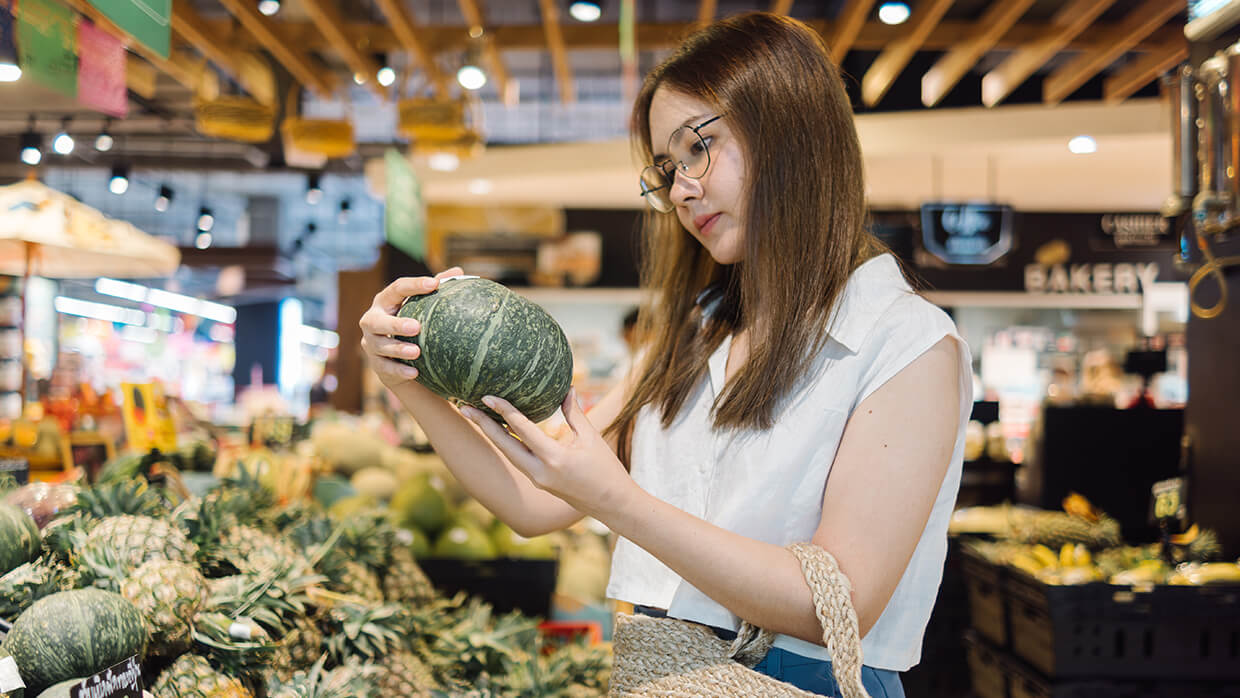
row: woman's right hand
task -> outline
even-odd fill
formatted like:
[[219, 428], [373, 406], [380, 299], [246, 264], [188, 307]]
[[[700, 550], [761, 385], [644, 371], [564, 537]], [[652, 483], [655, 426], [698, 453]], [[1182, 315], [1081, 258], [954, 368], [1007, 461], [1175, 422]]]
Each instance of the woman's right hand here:
[[453, 267], [438, 274], [434, 277], [406, 277], [396, 280], [376, 295], [370, 308], [364, 313], [359, 322], [362, 333], [361, 345], [369, 358], [371, 367], [386, 387], [393, 389], [412, 381], [417, 377], [417, 370], [411, 366], [401, 363], [397, 359], [414, 360], [421, 354], [418, 345], [393, 338], [397, 336], [416, 336], [421, 328], [416, 320], [398, 317], [396, 314], [407, 297], [426, 294], [436, 290], [441, 279], [463, 274], [459, 267]]

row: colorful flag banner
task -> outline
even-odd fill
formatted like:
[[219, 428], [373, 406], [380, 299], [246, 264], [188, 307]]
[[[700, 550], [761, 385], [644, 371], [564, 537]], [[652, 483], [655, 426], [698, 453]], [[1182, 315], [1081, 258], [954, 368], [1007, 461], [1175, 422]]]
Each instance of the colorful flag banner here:
[[126, 117], [128, 104], [126, 81], [126, 50], [118, 39], [96, 27], [93, 23], [83, 20], [78, 25], [79, 66], [78, 77], [78, 99], [83, 104], [115, 117], [122, 118]]
[[154, 51], [164, 58], [168, 58], [170, 50], [170, 20], [172, 0], [90, 0], [91, 4], [140, 43]]
[[75, 96], [77, 87], [76, 26], [76, 16], [74, 12], [50, 0], [22, 0], [18, 5], [17, 35], [20, 63], [24, 75], [48, 87], [71, 97]]

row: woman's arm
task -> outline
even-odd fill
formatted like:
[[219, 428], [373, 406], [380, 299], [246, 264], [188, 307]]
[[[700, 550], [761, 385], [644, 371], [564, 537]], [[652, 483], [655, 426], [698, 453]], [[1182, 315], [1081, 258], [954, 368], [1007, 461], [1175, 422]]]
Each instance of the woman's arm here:
[[[854, 412], [846, 428], [825, 491], [823, 517], [813, 541], [833, 554], [850, 580], [862, 635], [866, 634], [881, 615], [919, 541], [949, 465], [959, 425], [959, 349], [953, 339], [942, 340], [863, 401]], [[654, 555], [699, 590], [753, 625], [820, 644], [823, 634], [797, 560], [785, 549], [738, 535], [683, 512], [647, 493], [626, 477], [619, 463], [608, 462], [578, 413], [566, 402], [570, 425], [576, 428], [577, 440], [567, 448], [540, 439], [517, 422], [517, 433], [525, 444], [482, 423], [486, 432], [535, 483], [557, 494]], [[501, 400], [495, 403], [512, 425], [520, 416]], [[482, 414], [469, 410], [471, 420]]]

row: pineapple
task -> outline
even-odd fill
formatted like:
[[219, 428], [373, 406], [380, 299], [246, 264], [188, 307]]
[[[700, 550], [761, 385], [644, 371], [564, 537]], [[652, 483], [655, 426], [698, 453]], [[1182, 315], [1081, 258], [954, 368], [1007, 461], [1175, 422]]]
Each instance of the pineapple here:
[[314, 620], [306, 615], [293, 616], [290, 624], [291, 628], [285, 636], [285, 645], [288, 650], [290, 666], [294, 669], [305, 669], [310, 667], [323, 656], [323, 649], [324, 635]]
[[432, 671], [415, 654], [405, 651], [389, 653], [377, 666], [379, 695], [425, 698], [429, 698], [439, 686]]
[[343, 563], [343, 571], [336, 586], [344, 593], [355, 595], [368, 601], [381, 602], [385, 599], [379, 578], [370, 568], [359, 562], [348, 560]]
[[431, 583], [417, 563], [409, 547], [397, 543], [389, 552], [388, 566], [383, 578], [383, 587], [384, 597], [391, 602], [423, 603], [433, 599], [435, 592]]
[[184, 654], [162, 672], [152, 686], [151, 691], [156, 698], [253, 698], [253, 694], [244, 687], [241, 682], [214, 669], [204, 657], [193, 654]]
[[193, 618], [207, 601], [207, 583], [196, 567], [184, 563], [166, 560], [153, 560], [143, 564], [120, 584], [120, 593], [141, 611], [151, 633], [150, 653], [155, 656], [174, 657], [190, 648], [193, 629]]
[[323, 667], [327, 656], [323, 656], [307, 671], [298, 672], [288, 680], [278, 682], [274, 681], [268, 684], [268, 698], [384, 698], [402, 694], [386, 694], [377, 692], [372, 680], [377, 672], [376, 668], [361, 665], [354, 662], [325, 671]]
[[326, 618], [327, 649], [334, 662], [342, 664], [352, 657], [374, 661], [389, 653], [403, 648], [409, 635], [409, 617], [401, 606], [393, 604], [373, 605], [356, 604], [347, 601], [337, 604], [328, 611]]
[[288, 667], [287, 651], [282, 649], [261, 626], [252, 620], [243, 618], [232, 618], [219, 612], [205, 612], [197, 615], [194, 622], [195, 651], [201, 653], [226, 674], [256, 684], [265, 683], [276, 671], [277, 666]]
[[79, 580], [76, 572], [47, 558], [41, 558], [33, 562], [25, 563], [0, 577], [0, 617], [12, 621], [35, 601], [51, 594], [75, 588]]
[[284, 567], [291, 565], [296, 571], [303, 573], [311, 568], [309, 563], [297, 549], [288, 543], [252, 526], [239, 525], [229, 528], [224, 532], [221, 547], [223, 556], [239, 570], [243, 572], [261, 572]]
[[115, 556], [118, 561], [132, 569], [149, 560], [164, 559], [193, 564], [198, 549], [183, 533], [165, 521], [143, 516], [120, 515], [104, 518], [86, 535], [80, 536], [79, 555], [84, 556], [105, 551]]
[[296, 575], [287, 564], [284, 569], [274, 569], [264, 573], [240, 575], [210, 581], [211, 593], [208, 608], [229, 618], [248, 617], [260, 626], [268, 636], [275, 638], [278, 646], [273, 654], [270, 667], [278, 677], [289, 678], [295, 670], [308, 666], [322, 654], [322, 635], [306, 617], [311, 604], [310, 591], [325, 579], [317, 575]]
[[129, 479], [99, 483], [89, 488], [85, 488], [79, 491], [76, 502], [71, 511], [80, 512], [89, 518], [98, 519], [121, 515], [134, 515], [160, 518], [168, 514], [167, 501], [159, 490], [151, 488], [147, 480], [141, 476]]

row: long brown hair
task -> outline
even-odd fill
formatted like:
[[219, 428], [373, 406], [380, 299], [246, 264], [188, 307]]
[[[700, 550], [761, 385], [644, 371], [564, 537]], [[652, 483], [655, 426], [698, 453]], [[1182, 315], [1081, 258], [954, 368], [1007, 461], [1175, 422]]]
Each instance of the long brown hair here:
[[[669, 427], [708, 368], [704, 359], [716, 350], [727, 335], [746, 327], [749, 332], [749, 357], [715, 399], [712, 414], [715, 429], [770, 429], [780, 400], [794, 389], [826, 342], [832, 311], [853, 269], [884, 250], [867, 231], [862, 160], [851, 107], [840, 76], [820, 35], [799, 21], [761, 12], [738, 15], [712, 24], [689, 36], [674, 54], [648, 74], [634, 105], [631, 125], [633, 145], [644, 163], [652, 161], [650, 107], [655, 92], [663, 87], [715, 105], [737, 137], [747, 165], [744, 213], [744, 257], [735, 265], [721, 265], [683, 228], [675, 214], [645, 212], [641, 284], [656, 292], [641, 309], [639, 323], [645, 354], [623, 409], [606, 431], [618, 437], [620, 457], [627, 466], [633, 424], [643, 406], [657, 405], [664, 428]], [[708, 301], [715, 310], [703, 313]]]

